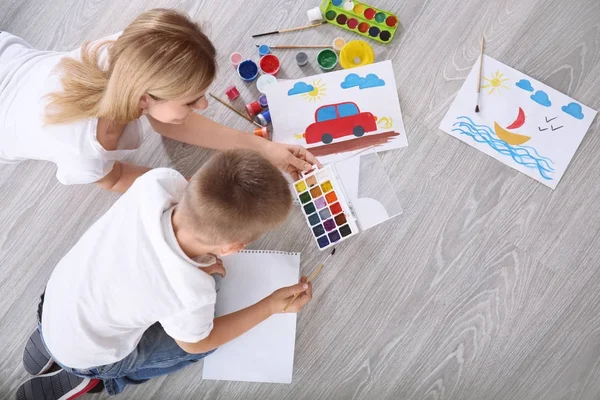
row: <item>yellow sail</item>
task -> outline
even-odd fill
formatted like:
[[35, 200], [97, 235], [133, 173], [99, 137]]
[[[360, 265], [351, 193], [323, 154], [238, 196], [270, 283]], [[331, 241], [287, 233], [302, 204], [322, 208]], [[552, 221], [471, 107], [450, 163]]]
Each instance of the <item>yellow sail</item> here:
[[496, 133], [499, 138], [509, 144], [514, 146], [521, 145], [525, 143], [531, 139], [531, 137], [510, 132], [498, 125], [498, 123], [494, 121], [494, 128]]

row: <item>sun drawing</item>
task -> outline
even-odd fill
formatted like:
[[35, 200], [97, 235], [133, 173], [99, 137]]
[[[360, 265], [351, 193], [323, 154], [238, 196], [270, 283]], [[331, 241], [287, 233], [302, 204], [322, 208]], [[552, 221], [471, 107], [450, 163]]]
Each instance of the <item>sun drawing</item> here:
[[311, 83], [314, 88], [312, 91], [303, 94], [302, 97], [310, 102], [316, 102], [321, 100], [326, 94], [327, 89], [325, 84], [319, 79]]
[[509, 81], [509, 79], [505, 77], [503, 73], [497, 71], [489, 77], [484, 77], [484, 80], [489, 83], [480, 87], [485, 88], [491, 88], [488, 94], [492, 94], [496, 89], [500, 95], [500, 88], [504, 88], [508, 89], [508, 86], [504, 85], [504, 81], [505, 82]]

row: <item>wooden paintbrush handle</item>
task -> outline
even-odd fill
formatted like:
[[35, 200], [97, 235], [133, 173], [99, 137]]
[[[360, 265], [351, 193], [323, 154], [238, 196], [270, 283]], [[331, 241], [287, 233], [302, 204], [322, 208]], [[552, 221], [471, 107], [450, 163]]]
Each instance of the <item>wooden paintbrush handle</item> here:
[[332, 45], [282, 45], [280, 46], [270, 46], [271, 49], [292, 49], [311, 48], [319, 49], [324, 48], [332, 48]]
[[303, 26], [293, 28], [283, 29], [282, 29], [277, 32], [282, 33], [296, 31], [310, 28], [322, 25], [326, 22], [322, 22], [320, 23], [319, 23]]
[[211, 93], [208, 94], [213, 98], [243, 118], [247, 120], [253, 124], [258, 127], [262, 127], [263, 126], [259, 124], [246, 115], [239, 111], [222, 100], [216, 96]]
[[483, 64], [484, 46], [485, 40], [486, 39], [482, 38], [481, 48], [480, 57], [480, 63], [478, 80], [477, 89], [477, 93], [479, 93], [481, 88], [481, 84], [482, 68]]
[[[312, 280], [316, 278], [323, 268], [325, 264], [321, 264], [317, 269], [315, 269], [307, 279], [307, 283], [311, 282]], [[285, 313], [287, 310], [299, 296], [302, 293], [296, 293], [288, 303], [283, 310]]]

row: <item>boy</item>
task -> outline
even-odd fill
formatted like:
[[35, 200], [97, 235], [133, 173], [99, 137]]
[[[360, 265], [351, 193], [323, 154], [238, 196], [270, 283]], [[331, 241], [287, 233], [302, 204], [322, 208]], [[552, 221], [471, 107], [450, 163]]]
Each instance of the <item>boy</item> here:
[[38, 311], [39, 328], [28, 341], [24, 355], [25, 368], [32, 374], [39, 374], [55, 361], [63, 370], [30, 379], [19, 388], [16, 398], [31, 400], [72, 398], [90, 390], [101, 381], [109, 395], [119, 394], [127, 384], [138, 384], [156, 376], [167, 374], [205, 357], [221, 345], [244, 333], [273, 314], [282, 312], [291, 295], [302, 293], [287, 312], [298, 312], [312, 297], [311, 287], [303, 276], [299, 284], [279, 290], [248, 308], [214, 319], [214, 309], [216, 297], [214, 273], [225, 275], [225, 270], [216, 255], [222, 256], [239, 251], [285, 219], [291, 207], [291, 195], [286, 181], [278, 170], [258, 154], [250, 151], [234, 150], [215, 154], [188, 182], [178, 172], [168, 169], [155, 169], [138, 178], [132, 186], [84, 235], [58, 264], [49, 280]]

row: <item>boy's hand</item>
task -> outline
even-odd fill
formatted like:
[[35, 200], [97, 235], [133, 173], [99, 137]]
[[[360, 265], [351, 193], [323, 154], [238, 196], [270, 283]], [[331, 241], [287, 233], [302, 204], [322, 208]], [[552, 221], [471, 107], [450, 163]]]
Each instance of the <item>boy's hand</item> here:
[[223, 265], [223, 263], [221, 259], [215, 256], [216, 260], [215, 264], [205, 267], [197, 267], [209, 275], [216, 274], [220, 275], [223, 279], [226, 275], [226, 271]]
[[272, 314], [283, 313], [283, 310], [295, 294], [301, 293], [289, 307], [287, 308], [286, 313], [298, 313], [312, 298], [312, 282], [306, 282], [307, 278], [303, 276], [298, 284], [291, 286], [282, 288], [274, 292], [264, 300], [268, 301]]

